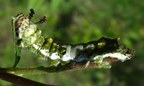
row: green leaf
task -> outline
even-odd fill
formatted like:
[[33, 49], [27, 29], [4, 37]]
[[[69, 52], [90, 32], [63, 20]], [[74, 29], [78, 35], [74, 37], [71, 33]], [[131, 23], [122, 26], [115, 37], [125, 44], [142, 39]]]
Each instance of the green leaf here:
[[19, 62], [21, 57], [21, 49], [23, 48], [16, 46], [15, 57], [15, 62], [13, 66], [15, 68]]
[[15, 68], [19, 62], [21, 57], [21, 50], [22, 48], [17, 45], [18, 38], [17, 40], [15, 30], [14, 23], [12, 20], [12, 28], [13, 26], [12, 30], [13, 34], [14, 46], [15, 50], [14, 48], [15, 52], [15, 61], [13, 67]]

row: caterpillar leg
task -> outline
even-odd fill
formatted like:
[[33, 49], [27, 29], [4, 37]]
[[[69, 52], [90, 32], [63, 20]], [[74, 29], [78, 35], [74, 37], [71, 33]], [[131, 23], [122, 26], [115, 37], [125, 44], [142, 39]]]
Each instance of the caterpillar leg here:
[[45, 22], [46, 20], [46, 16], [43, 17], [38, 21], [34, 24], [41, 24]]
[[30, 20], [32, 18], [35, 13], [33, 9], [30, 9], [29, 18]]
[[89, 66], [90, 62], [91, 61], [87, 61], [85, 65], [85, 69], [86, 68]]

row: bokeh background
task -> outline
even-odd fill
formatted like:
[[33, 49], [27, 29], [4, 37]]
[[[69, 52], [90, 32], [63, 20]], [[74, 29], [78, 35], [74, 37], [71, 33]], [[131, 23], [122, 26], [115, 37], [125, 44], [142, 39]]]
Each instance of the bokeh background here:
[[[131, 48], [135, 50], [135, 56], [131, 60], [124, 62], [120, 62], [114, 63], [111, 69], [90, 69], [75, 71], [70, 71], [58, 73], [49, 74], [45, 75], [25, 75], [24, 77], [41, 82], [63, 86], [144, 86], [144, 10], [143, 12], [144, 6], [144, 0], [0, 0], [0, 67], [12, 67], [14, 63], [14, 45], [13, 34], [12, 30], [11, 17], [16, 15], [21, 12], [28, 14], [30, 7], [34, 9], [36, 13], [32, 21], [36, 21], [43, 16], [47, 16], [47, 21], [43, 24], [38, 26], [43, 32], [43, 36], [53, 37], [57, 41], [61, 43], [71, 43], [75, 44], [77, 43], [86, 42], [99, 39], [102, 36], [114, 38], [120, 37], [121, 38], [120, 42]], [[17, 67], [35, 67], [40, 66], [46, 62], [38, 61], [37, 56], [32, 54], [28, 49], [23, 49], [21, 60]], [[0, 80], [0, 86], [16, 86], [12, 84], [5, 81]]]

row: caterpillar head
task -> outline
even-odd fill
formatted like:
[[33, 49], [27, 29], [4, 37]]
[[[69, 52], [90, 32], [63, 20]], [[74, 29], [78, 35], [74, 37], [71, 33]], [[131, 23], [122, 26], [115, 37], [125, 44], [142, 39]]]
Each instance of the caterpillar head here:
[[26, 14], [21, 13], [16, 16], [12, 18], [12, 21], [14, 29], [16, 36], [18, 39], [18, 45], [21, 47], [25, 47], [29, 46], [35, 42], [41, 34], [41, 31], [37, 29], [37, 25], [30, 20], [33, 15], [32, 12], [28, 15], [24, 15]]
[[36, 25], [31, 22], [29, 18], [30, 17], [22, 13], [18, 14], [17, 16], [12, 18], [12, 20], [14, 28], [16, 35], [16, 37], [20, 38], [27, 37], [34, 33], [36, 28]]

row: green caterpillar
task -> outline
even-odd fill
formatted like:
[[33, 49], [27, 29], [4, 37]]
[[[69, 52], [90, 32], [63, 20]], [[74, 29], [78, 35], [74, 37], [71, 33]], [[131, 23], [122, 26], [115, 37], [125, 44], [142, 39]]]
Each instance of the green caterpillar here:
[[96, 41], [91, 41], [87, 43], [75, 44], [71, 44], [67, 45], [61, 44], [54, 42], [52, 38], [43, 37], [42, 35], [42, 31], [41, 30], [37, 28], [37, 26], [39, 23], [43, 23], [45, 21], [45, 17], [37, 22], [35, 23], [31, 21], [32, 16], [33, 17], [34, 12], [32, 9], [30, 15], [26, 15], [22, 13], [18, 14], [17, 16], [12, 19], [13, 24], [16, 36], [18, 40], [17, 43], [18, 46], [23, 48], [27, 48], [32, 52], [36, 54], [40, 59], [47, 60], [50, 64], [52, 66], [63, 65], [72, 62], [81, 63], [94, 62], [98, 64], [105, 65], [110, 65], [110, 61], [106, 61], [106, 59], [111, 58], [123, 61], [130, 59], [132, 57], [132, 53], [131, 50], [123, 46], [122, 46], [118, 43], [118, 39], [111, 39], [103, 37]]

